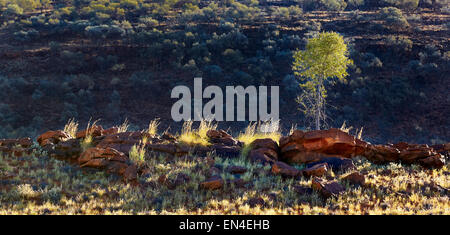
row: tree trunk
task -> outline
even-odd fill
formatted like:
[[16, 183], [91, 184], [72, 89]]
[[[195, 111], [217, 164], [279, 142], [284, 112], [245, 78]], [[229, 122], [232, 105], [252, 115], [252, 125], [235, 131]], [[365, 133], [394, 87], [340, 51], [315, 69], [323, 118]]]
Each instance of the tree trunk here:
[[321, 94], [320, 90], [321, 86], [321, 78], [317, 86], [317, 98], [316, 103], [317, 101], [316, 110], [316, 130], [320, 130], [320, 120], [321, 102]]

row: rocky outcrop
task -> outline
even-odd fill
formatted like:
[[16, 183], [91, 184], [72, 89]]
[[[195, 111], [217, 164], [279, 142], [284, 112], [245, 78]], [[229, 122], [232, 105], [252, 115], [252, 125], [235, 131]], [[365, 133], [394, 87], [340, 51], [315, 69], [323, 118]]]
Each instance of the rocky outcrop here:
[[80, 157], [78, 159], [78, 163], [82, 166], [96, 159], [103, 159], [107, 161], [127, 162], [128, 158], [123, 153], [111, 148], [104, 148], [94, 147], [88, 149], [82, 153]]
[[[271, 139], [257, 139], [248, 146], [249, 151], [247, 157], [251, 162], [271, 165], [271, 174], [289, 178], [308, 177], [313, 177], [313, 188], [320, 191], [324, 196], [337, 195], [340, 191], [340, 185], [335, 182], [324, 181], [317, 177], [330, 176], [330, 170], [341, 171], [347, 171], [356, 169], [351, 158], [357, 156], [363, 156], [376, 163], [395, 162], [400, 162], [408, 164], [419, 164], [427, 168], [439, 168], [445, 165], [445, 158], [450, 148], [450, 144], [433, 145], [433, 146], [402, 143], [383, 145], [373, 145], [358, 139], [338, 129], [325, 130], [304, 132], [296, 129], [291, 135], [280, 138], [279, 144]], [[188, 145], [178, 142], [175, 136], [165, 132], [161, 137], [152, 135], [146, 132], [128, 132], [118, 133], [119, 129], [114, 127], [105, 130], [102, 126], [95, 125], [77, 133], [75, 138], [60, 130], [46, 132], [37, 138], [37, 142], [50, 156], [73, 162], [83, 167], [89, 167], [120, 175], [127, 181], [137, 181], [137, 175], [142, 173], [143, 169], [136, 166], [130, 161], [128, 156], [132, 147], [136, 145], [144, 146], [149, 156], [153, 153], [160, 154], [168, 154], [179, 157], [204, 157], [212, 160], [210, 166], [211, 172], [206, 175], [211, 178], [199, 184], [201, 188], [212, 190], [221, 188], [225, 183], [243, 187], [249, 183], [239, 179], [224, 181], [219, 175], [225, 171], [234, 175], [244, 174], [248, 169], [237, 166], [230, 166], [225, 169], [219, 169], [215, 166], [211, 157], [215, 155], [226, 158], [241, 157], [243, 144], [235, 139], [224, 130], [208, 130], [207, 135], [210, 145]], [[0, 139], [0, 151], [20, 156], [24, 153], [31, 153], [33, 143], [29, 137], [20, 139]], [[364, 185], [364, 175], [353, 173], [343, 178], [353, 183]], [[190, 180], [181, 175], [174, 180], [170, 181], [170, 187], [185, 183]], [[299, 170], [288, 163], [306, 164], [306, 168]], [[86, 146], [83, 142], [88, 135], [92, 137], [89, 148], [85, 150]]]
[[408, 144], [403, 142], [393, 145], [369, 145], [366, 150], [362, 155], [368, 159], [376, 163], [395, 162], [400, 162], [408, 164], [412, 164], [416, 163], [421, 165], [427, 168], [439, 168], [443, 167], [445, 163], [445, 159], [443, 155], [437, 152], [432, 148], [427, 145]]
[[97, 145], [97, 147], [102, 148], [112, 148], [125, 154], [128, 154], [132, 147], [135, 145], [142, 143], [142, 142], [145, 136], [149, 142], [151, 140], [152, 136], [147, 133], [143, 132], [122, 132], [124, 133], [119, 133], [105, 136], [101, 139]]
[[398, 160], [398, 155], [399, 157], [400, 152], [398, 149], [391, 145], [369, 145], [366, 149], [366, 150], [363, 154], [366, 158], [375, 163], [393, 162]]
[[320, 161], [324, 158], [332, 156], [336, 156], [348, 158], [364, 153], [364, 152], [367, 147], [368, 143], [360, 140], [338, 129], [331, 129], [327, 130], [321, 130], [305, 132], [296, 129], [291, 135], [280, 139], [281, 160], [292, 163], [308, 163]]
[[82, 167], [87, 167], [106, 170], [109, 173], [117, 174], [123, 176], [124, 180], [130, 182], [136, 181], [137, 177], [137, 167], [129, 162], [128, 157], [123, 153], [111, 148], [104, 148], [94, 147], [88, 149], [82, 153], [78, 160], [78, 164]]
[[[310, 163], [327, 161], [331, 158], [351, 158], [357, 156], [363, 156], [376, 163], [395, 162], [400, 162], [408, 164], [414, 164], [416, 163], [428, 168], [440, 168], [445, 164], [445, 160], [444, 156], [428, 145], [415, 145], [402, 142], [401, 143], [385, 145], [373, 145], [358, 139], [338, 129], [331, 129], [327, 130], [323, 130], [304, 132], [300, 130], [296, 130], [289, 136], [280, 138], [280, 160], [291, 163]], [[448, 149], [448, 145], [439, 145], [435, 147], [443, 153]]]

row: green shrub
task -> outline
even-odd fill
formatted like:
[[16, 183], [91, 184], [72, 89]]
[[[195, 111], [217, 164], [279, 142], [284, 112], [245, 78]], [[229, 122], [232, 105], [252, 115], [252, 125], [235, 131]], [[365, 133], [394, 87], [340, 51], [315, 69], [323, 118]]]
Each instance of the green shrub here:
[[400, 29], [405, 27], [409, 27], [409, 24], [406, 19], [403, 15], [400, 9], [393, 7], [385, 7], [380, 10], [379, 14], [379, 18], [384, 21], [387, 26], [396, 29]]

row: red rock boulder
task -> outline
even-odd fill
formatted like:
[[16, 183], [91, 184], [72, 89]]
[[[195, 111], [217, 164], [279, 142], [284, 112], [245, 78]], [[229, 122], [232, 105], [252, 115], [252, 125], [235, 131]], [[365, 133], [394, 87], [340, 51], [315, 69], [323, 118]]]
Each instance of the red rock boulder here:
[[125, 132], [121, 133], [104, 136], [104, 138], [98, 143], [97, 147], [102, 148], [113, 148], [120, 152], [127, 154], [128, 154], [132, 147], [141, 143], [145, 137], [148, 141], [153, 140], [153, 139], [151, 135], [145, 132]]
[[328, 198], [333, 196], [337, 196], [345, 191], [345, 189], [342, 185], [335, 181], [331, 181], [331, 182], [320, 179], [321, 178], [313, 177], [311, 187], [315, 190], [319, 192], [324, 198]]
[[82, 167], [88, 165], [90, 165], [89, 162], [94, 160], [95, 164], [99, 164], [101, 161], [95, 159], [102, 159], [106, 161], [126, 162], [129, 159], [123, 153], [111, 148], [104, 148], [94, 147], [88, 149], [82, 153], [80, 157], [78, 158], [78, 162]]
[[320, 163], [308, 168], [302, 170], [301, 173], [306, 177], [311, 177], [313, 176], [320, 177], [327, 174], [330, 169], [330, 168], [327, 163]]
[[200, 188], [210, 190], [215, 190], [219, 189], [223, 187], [224, 181], [220, 176], [213, 176], [207, 179], [207, 180], [200, 183]]
[[44, 146], [50, 144], [56, 144], [63, 140], [68, 139], [71, 137], [66, 133], [63, 131], [59, 130], [57, 131], [48, 131], [41, 135], [37, 138], [37, 142], [38, 142], [40, 146]]
[[294, 178], [300, 176], [301, 172], [301, 171], [283, 162], [279, 161], [277, 161], [272, 165], [271, 172], [276, 175], [280, 175], [284, 177], [289, 177]]
[[279, 149], [278, 145], [274, 140], [267, 138], [265, 139], [258, 139], [253, 141], [250, 145], [250, 149], [251, 149], [248, 155], [248, 159], [249, 158], [251, 162], [259, 162], [265, 164], [269, 163], [271, 164], [277, 161], [278, 161], [279, 155]]
[[222, 130], [208, 130], [206, 134], [209, 139], [210, 142], [216, 144], [222, 144], [226, 146], [234, 146], [239, 145], [239, 142], [236, 140], [229, 134], [226, 131]]
[[94, 125], [88, 128], [89, 129], [82, 130], [76, 133], [76, 137], [77, 139], [84, 138], [88, 135], [89, 135], [93, 137], [101, 136], [103, 134], [104, 130], [102, 126], [98, 125]]
[[350, 135], [349, 134], [338, 129], [333, 128], [328, 130], [318, 130], [306, 132], [299, 130], [294, 131], [289, 137], [283, 137], [280, 139], [281, 159], [288, 162], [295, 163], [309, 163], [319, 161], [325, 157], [336, 156], [349, 158], [364, 153], [369, 144]]

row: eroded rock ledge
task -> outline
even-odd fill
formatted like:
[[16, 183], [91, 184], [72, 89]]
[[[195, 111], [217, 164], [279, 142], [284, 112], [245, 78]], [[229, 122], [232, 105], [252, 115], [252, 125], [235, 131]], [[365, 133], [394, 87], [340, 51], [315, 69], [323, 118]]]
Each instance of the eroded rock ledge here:
[[[123, 176], [124, 181], [137, 183], [137, 176], [145, 171], [144, 167], [136, 165], [130, 158], [130, 152], [133, 146], [140, 146], [146, 150], [145, 159], [160, 154], [167, 154], [179, 157], [191, 156], [204, 157], [214, 154], [221, 157], [234, 158], [243, 155], [243, 144], [235, 139], [224, 130], [208, 130], [207, 135], [210, 145], [188, 145], [177, 141], [177, 138], [167, 133], [161, 136], [151, 135], [145, 132], [126, 132], [118, 133], [118, 128], [114, 127], [105, 130], [100, 126], [93, 126], [88, 129], [76, 133], [75, 138], [61, 130], [45, 132], [36, 139], [39, 146], [34, 145], [30, 138], [14, 139], [0, 139], [0, 152], [18, 157], [25, 153], [30, 153], [37, 148], [45, 150], [49, 156], [69, 161], [82, 167], [94, 168]], [[449, 155], [450, 143], [433, 146], [403, 143], [380, 145], [372, 145], [338, 129], [307, 131], [296, 130], [288, 136], [282, 137], [278, 143], [271, 139], [257, 139], [250, 144], [247, 156], [248, 161], [271, 165], [271, 174], [278, 174], [284, 177], [319, 177], [326, 176], [331, 169], [338, 170], [354, 169], [352, 158], [358, 156], [362, 156], [375, 163], [399, 162], [407, 164], [418, 164], [426, 168], [441, 168], [444, 164]], [[313, 178], [315, 190], [322, 190], [325, 196], [337, 194], [333, 183], [325, 183], [316, 178]], [[224, 183], [217, 174], [201, 184], [201, 188], [210, 189], [219, 189]], [[306, 168], [299, 170], [290, 164], [305, 164]], [[362, 175], [350, 178], [354, 181], [363, 182]], [[245, 172], [245, 169], [227, 169], [227, 171]], [[82, 144], [87, 136], [91, 139], [88, 145]]]

